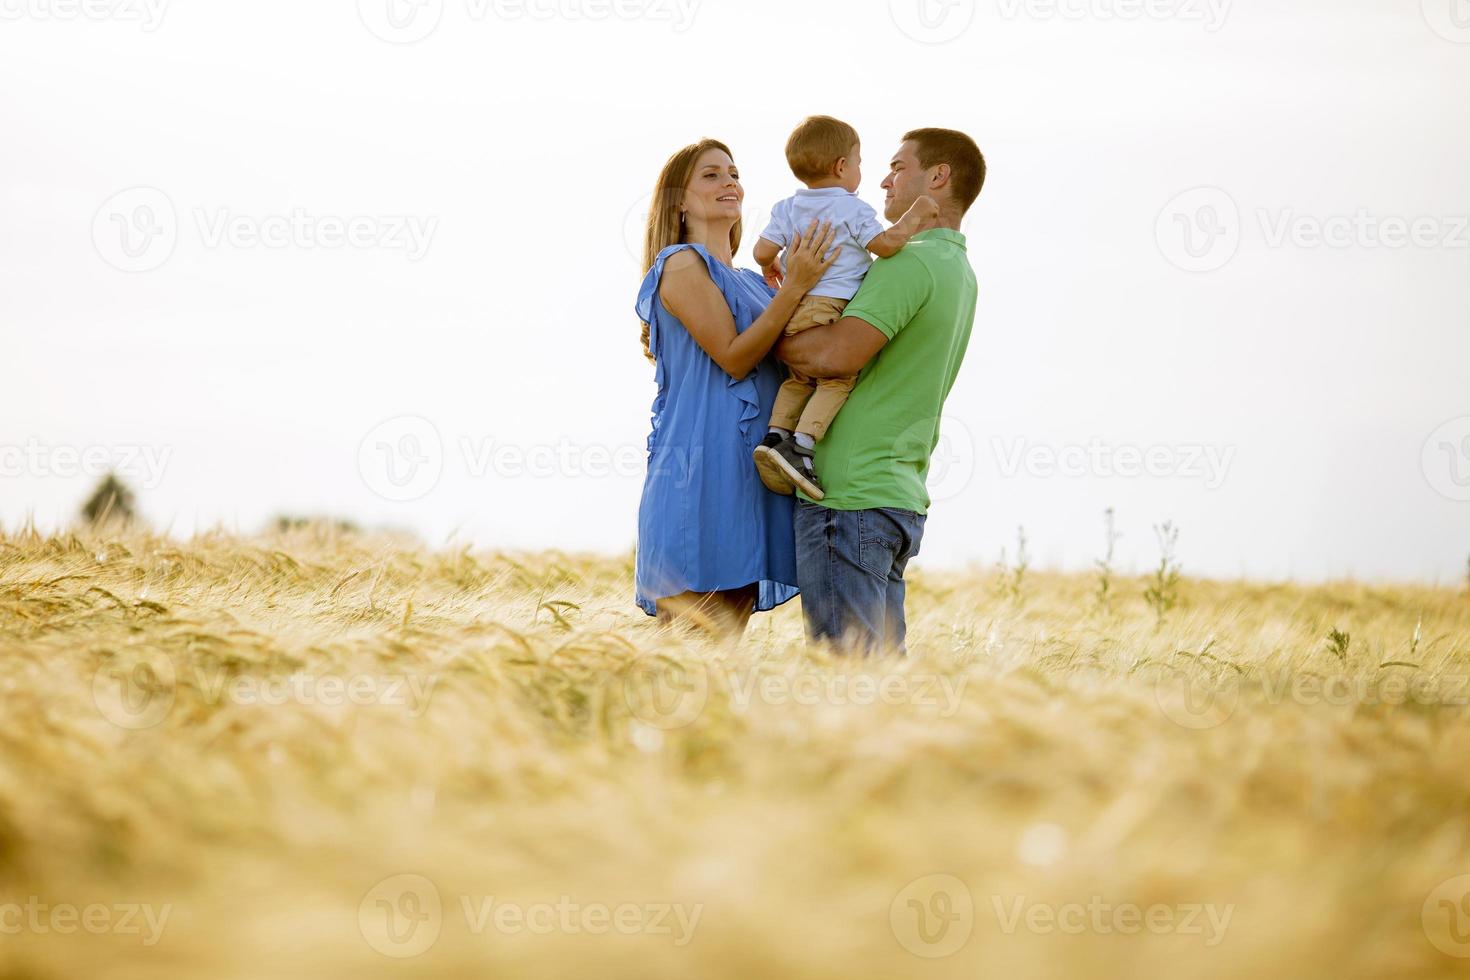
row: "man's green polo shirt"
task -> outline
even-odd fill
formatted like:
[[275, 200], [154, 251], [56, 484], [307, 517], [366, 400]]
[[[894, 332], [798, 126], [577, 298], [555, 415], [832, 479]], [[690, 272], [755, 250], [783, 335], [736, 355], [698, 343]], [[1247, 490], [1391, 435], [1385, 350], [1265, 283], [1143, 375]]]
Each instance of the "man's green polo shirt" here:
[[944, 401], [953, 385], [967, 347], [976, 308], [977, 282], [966, 255], [965, 238], [959, 231], [941, 228], [919, 233], [893, 257], [875, 261], [843, 315], [864, 320], [885, 335], [889, 341], [860, 374], [858, 382], [816, 451], [815, 461], [826, 495], [822, 506], [844, 511], [879, 508], [897, 508], [925, 514], [930, 500], [925, 484], [931, 455], [937, 443]]

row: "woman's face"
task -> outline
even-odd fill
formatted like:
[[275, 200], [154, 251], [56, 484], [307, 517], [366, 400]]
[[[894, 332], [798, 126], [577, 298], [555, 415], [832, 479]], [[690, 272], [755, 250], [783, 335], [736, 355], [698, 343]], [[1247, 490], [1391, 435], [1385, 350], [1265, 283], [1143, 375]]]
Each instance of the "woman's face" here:
[[694, 172], [686, 189], [685, 208], [691, 216], [707, 221], [724, 219], [734, 221], [740, 218], [744, 192], [739, 180], [739, 171], [730, 156], [719, 149], [711, 148], [703, 153], [696, 162]]

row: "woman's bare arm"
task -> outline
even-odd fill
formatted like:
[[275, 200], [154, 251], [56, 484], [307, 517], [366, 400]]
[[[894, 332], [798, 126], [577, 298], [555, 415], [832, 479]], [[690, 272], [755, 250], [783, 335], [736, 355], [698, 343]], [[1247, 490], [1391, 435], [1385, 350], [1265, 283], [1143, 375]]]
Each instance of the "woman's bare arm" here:
[[755, 369], [780, 337], [804, 295], [818, 281], [840, 252], [838, 248], [824, 258], [835, 235], [830, 225], [819, 229], [814, 225], [806, 237], [797, 237], [788, 259], [788, 276], [767, 308], [745, 332], [737, 333], [731, 309], [699, 256], [687, 250], [670, 257], [665, 264], [659, 292], [665, 307], [684, 324], [696, 342], [731, 378], [742, 379]]

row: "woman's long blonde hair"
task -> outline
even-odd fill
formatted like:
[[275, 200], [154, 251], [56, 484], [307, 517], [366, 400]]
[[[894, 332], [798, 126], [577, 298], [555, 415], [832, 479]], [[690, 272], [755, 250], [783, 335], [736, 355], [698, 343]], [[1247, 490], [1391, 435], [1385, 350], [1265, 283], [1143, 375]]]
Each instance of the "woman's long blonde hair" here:
[[[681, 219], [680, 206], [698, 160], [709, 149], [718, 149], [733, 159], [733, 154], [723, 142], [707, 138], [678, 150], [670, 157], [659, 174], [651, 199], [645, 232], [643, 263], [644, 274], [653, 267], [656, 257], [666, 247], [686, 241], [686, 229]], [[650, 347], [650, 329], [647, 322], [642, 322], [641, 340], [645, 355], [650, 361], [654, 360]], [[742, 232], [742, 222], [737, 219], [731, 230], [731, 254], [738, 250]]]

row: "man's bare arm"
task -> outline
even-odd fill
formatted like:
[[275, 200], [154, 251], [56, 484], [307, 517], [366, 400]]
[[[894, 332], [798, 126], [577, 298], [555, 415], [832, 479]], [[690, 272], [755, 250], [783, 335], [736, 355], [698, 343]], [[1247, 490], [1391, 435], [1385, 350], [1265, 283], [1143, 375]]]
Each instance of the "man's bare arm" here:
[[857, 317], [843, 317], [834, 323], [809, 329], [781, 340], [776, 348], [776, 356], [793, 368], [813, 378], [854, 377], [882, 348], [889, 339], [874, 326]]

